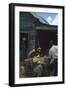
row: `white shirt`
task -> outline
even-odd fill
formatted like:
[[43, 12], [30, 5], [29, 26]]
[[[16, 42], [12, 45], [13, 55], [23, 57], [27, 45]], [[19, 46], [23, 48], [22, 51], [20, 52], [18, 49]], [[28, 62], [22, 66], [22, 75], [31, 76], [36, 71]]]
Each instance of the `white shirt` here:
[[58, 57], [58, 46], [56, 45], [54, 45], [50, 48], [49, 53], [49, 58], [53, 60], [53, 62], [55, 58], [56, 60]]

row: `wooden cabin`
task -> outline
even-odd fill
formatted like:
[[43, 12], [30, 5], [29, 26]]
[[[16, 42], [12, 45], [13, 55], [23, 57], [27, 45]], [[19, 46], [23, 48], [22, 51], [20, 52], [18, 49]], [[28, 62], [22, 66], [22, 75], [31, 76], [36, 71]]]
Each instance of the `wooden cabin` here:
[[20, 25], [19, 23], [20, 27], [20, 60], [22, 60], [28, 56], [26, 55], [30, 52], [29, 51], [35, 48], [41, 47], [43, 53], [45, 53], [46, 49], [47, 51], [49, 41], [53, 40], [55, 43], [56, 45], [57, 43], [57, 32], [58, 34], [57, 30], [58, 32], [58, 27], [55, 25], [51, 25], [45, 20], [41, 17], [37, 15], [35, 14], [37, 13], [24, 12], [20, 12]]

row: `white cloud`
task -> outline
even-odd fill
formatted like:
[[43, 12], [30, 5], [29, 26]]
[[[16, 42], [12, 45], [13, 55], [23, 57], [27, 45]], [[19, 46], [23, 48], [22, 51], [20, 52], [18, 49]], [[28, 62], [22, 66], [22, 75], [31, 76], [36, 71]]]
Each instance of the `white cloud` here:
[[47, 20], [49, 23], [50, 25], [52, 21], [52, 17], [50, 16], [48, 16]]
[[57, 14], [52, 22], [52, 25], [58, 25], [58, 16]]
[[58, 25], [58, 15], [56, 15], [54, 19], [50, 16], [48, 16], [47, 21], [50, 23], [48, 24], [54, 25]]

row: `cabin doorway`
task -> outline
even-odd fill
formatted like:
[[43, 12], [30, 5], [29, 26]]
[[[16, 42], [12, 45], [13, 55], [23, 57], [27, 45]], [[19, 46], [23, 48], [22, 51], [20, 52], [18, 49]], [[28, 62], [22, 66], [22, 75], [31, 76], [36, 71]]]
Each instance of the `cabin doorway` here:
[[49, 45], [49, 41], [54, 41], [57, 46], [57, 30], [37, 30], [37, 39], [39, 42], [41, 49], [42, 47], [42, 52], [45, 53], [48, 48], [49, 50], [48, 43]]

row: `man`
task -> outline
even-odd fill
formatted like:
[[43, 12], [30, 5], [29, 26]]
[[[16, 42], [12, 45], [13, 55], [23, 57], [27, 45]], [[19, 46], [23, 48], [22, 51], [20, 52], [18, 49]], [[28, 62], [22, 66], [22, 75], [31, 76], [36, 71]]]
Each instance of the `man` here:
[[43, 65], [47, 64], [44, 62], [44, 56], [43, 58], [41, 48], [37, 48], [36, 56], [33, 57], [33, 62], [35, 65], [35, 67], [33, 69], [33, 76], [34, 76], [38, 77], [43, 76], [43, 70], [44, 72], [43, 68]]
[[50, 66], [50, 72], [51, 70], [50, 75], [52, 75], [56, 76], [57, 75], [57, 71], [58, 67], [57, 69], [58, 57], [58, 46], [53, 44], [55, 43], [52, 41], [50, 41], [49, 46], [50, 44], [49, 54]]

